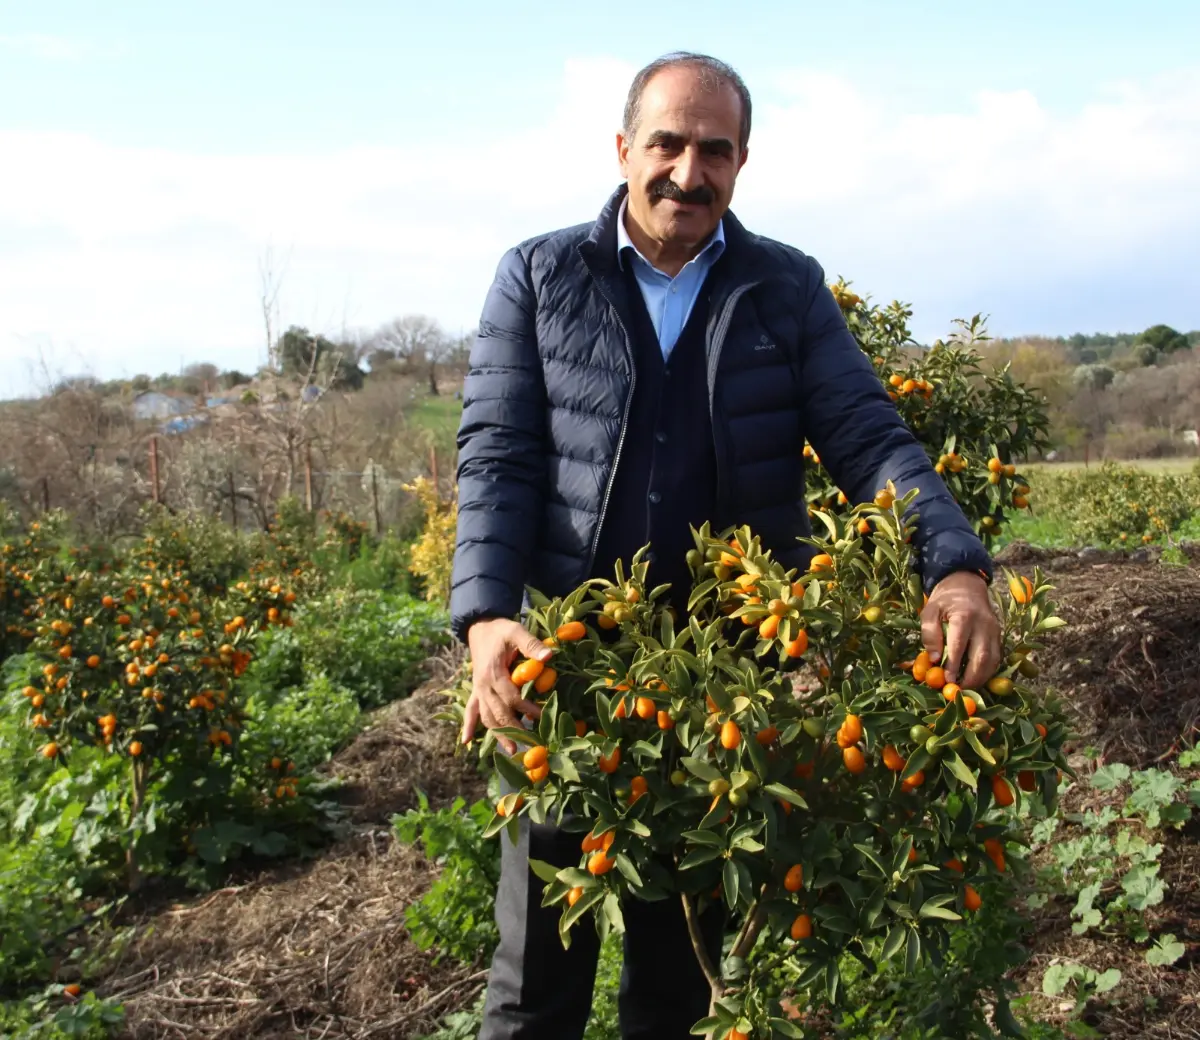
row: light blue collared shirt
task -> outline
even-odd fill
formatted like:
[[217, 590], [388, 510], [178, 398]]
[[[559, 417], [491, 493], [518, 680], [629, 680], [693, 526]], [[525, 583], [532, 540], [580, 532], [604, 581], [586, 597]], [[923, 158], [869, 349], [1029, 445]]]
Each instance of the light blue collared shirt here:
[[709, 241], [696, 257], [689, 261], [673, 279], [653, 266], [634, 246], [625, 228], [625, 220], [628, 197], [622, 200], [618, 216], [617, 235], [618, 262], [623, 266], [627, 248], [633, 252], [634, 273], [659, 341], [664, 361], [668, 358], [688, 319], [708, 273], [725, 250], [723, 222], [719, 222]]

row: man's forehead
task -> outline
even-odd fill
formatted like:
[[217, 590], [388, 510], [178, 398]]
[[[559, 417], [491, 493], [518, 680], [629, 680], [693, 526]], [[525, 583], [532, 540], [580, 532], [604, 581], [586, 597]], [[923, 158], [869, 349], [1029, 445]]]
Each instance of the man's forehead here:
[[641, 104], [643, 123], [649, 130], [660, 129], [691, 134], [698, 133], [708, 136], [736, 135], [741, 115], [741, 100], [730, 84], [705, 82], [698, 77], [680, 78], [661, 73], [646, 85]]

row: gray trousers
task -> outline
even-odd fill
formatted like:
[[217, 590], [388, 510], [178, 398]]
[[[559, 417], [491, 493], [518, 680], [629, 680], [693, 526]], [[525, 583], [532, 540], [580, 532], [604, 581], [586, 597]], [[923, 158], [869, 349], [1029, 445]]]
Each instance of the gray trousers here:
[[[480, 1040], [582, 1040], [590, 1012], [600, 943], [589, 914], [572, 928], [571, 947], [565, 951], [557, 933], [561, 907], [540, 907], [544, 885], [528, 867], [530, 857], [564, 867], [579, 863], [581, 836], [547, 825], [537, 825], [522, 817], [517, 845], [501, 833], [502, 865], [495, 912], [501, 939], [492, 961]], [[708, 1014], [710, 991], [692, 949], [679, 899], [652, 902], [627, 900], [623, 908], [625, 927], [623, 968], [618, 1003], [623, 1040], [689, 1040], [689, 1028]], [[714, 907], [700, 919], [713, 962], [720, 962], [725, 914]]]

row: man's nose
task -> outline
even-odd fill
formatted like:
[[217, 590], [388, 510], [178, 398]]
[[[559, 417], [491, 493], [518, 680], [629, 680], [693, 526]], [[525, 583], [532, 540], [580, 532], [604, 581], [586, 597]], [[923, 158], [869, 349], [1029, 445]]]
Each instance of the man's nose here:
[[672, 172], [672, 178], [679, 188], [685, 191], [690, 191], [703, 185], [703, 170], [697, 148], [687, 147], [681, 153]]

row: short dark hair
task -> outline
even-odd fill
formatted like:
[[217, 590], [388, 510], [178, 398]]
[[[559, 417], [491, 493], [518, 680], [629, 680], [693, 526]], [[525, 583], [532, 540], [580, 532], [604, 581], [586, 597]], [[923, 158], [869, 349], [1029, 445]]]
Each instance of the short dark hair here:
[[711, 56], [690, 52], [678, 51], [663, 56], [650, 63], [637, 73], [630, 87], [625, 106], [623, 120], [623, 133], [628, 140], [634, 139], [641, 120], [641, 104], [644, 91], [648, 83], [656, 74], [667, 69], [684, 67], [697, 69], [702, 73], [704, 89], [715, 89], [722, 85], [729, 85], [737, 92], [741, 103], [741, 113], [739, 150], [745, 150], [749, 139], [751, 124], [751, 100], [749, 91], [741, 77], [731, 66]]

